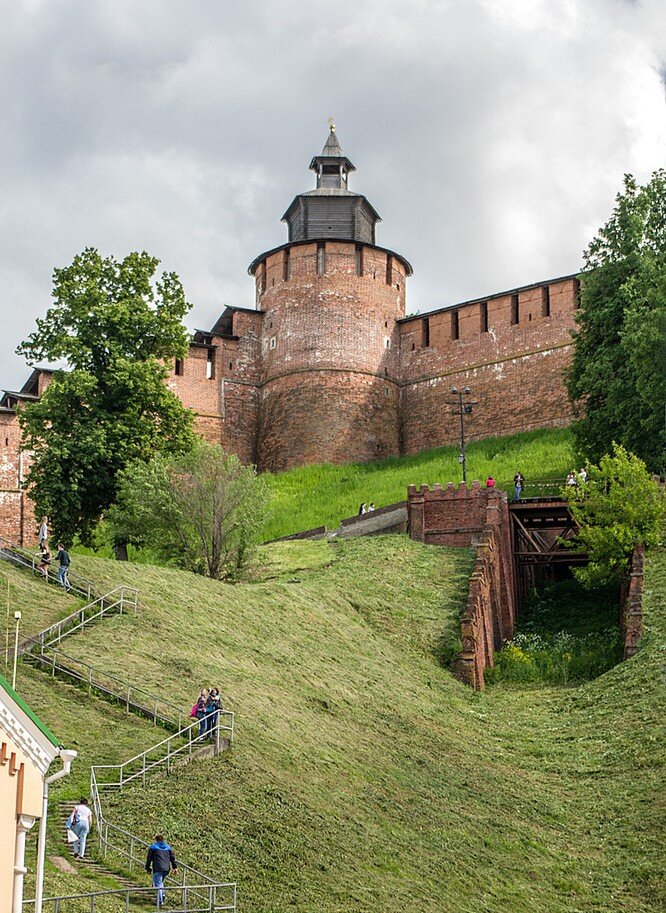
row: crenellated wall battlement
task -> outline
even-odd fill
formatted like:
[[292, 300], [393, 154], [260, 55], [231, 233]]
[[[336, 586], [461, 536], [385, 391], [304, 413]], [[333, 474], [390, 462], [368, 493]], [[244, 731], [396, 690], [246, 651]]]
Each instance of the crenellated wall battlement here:
[[[401, 254], [376, 244], [376, 227], [381, 218], [367, 198], [349, 188], [354, 167], [342, 150], [333, 125], [324, 147], [309, 165], [316, 175], [316, 188], [297, 195], [285, 213], [289, 242], [260, 254], [249, 266], [255, 289], [256, 308], [226, 307], [210, 331], [195, 332], [188, 356], [173, 362], [167, 384], [195, 414], [199, 434], [262, 470], [281, 471], [311, 463], [366, 462], [454, 443], [458, 440], [458, 419], [450, 407], [450, 387], [470, 387], [476, 404], [466, 423], [474, 439], [567, 425], [572, 419], [562, 375], [570, 360], [580, 282], [571, 274], [418, 314], [406, 315], [410, 264]], [[423, 534], [446, 539], [449, 544], [469, 543], [483, 527], [482, 509], [491, 495], [474, 482], [470, 488], [447, 486], [412, 494], [413, 526], [432, 515], [434, 526]], [[17, 481], [21, 456], [15, 408], [18, 399], [42, 394], [29, 383], [23, 390], [0, 397], [0, 414], [4, 432], [0, 439], [0, 484], [0, 531], [19, 540], [32, 523], [21, 518], [27, 503]], [[438, 533], [438, 510], [449, 501], [459, 505], [456, 523]], [[425, 503], [419, 519], [418, 497]]]

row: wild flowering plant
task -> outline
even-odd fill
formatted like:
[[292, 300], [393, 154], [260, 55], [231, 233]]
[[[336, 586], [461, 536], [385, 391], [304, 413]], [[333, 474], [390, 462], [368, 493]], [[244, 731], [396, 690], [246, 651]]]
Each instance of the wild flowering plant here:
[[616, 664], [619, 658], [619, 631], [612, 629], [605, 632], [597, 632], [579, 635], [564, 631], [553, 634], [519, 633], [496, 654], [494, 668], [487, 673], [487, 681], [492, 682], [502, 681], [519, 683], [534, 682], [562, 685], [568, 685], [595, 678]]

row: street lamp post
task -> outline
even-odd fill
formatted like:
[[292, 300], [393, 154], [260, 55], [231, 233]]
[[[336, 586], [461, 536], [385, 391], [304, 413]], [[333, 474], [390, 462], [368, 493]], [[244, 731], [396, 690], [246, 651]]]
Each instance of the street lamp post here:
[[462, 469], [462, 478], [463, 482], [467, 483], [466, 445], [465, 432], [465, 415], [471, 415], [473, 410], [473, 406], [478, 404], [466, 398], [471, 395], [471, 391], [469, 387], [459, 390], [454, 386], [450, 391], [457, 399], [448, 403], [455, 407], [453, 414], [458, 414], [460, 419], [460, 448], [459, 459]]
[[20, 611], [15, 611], [14, 618], [16, 622], [15, 633], [15, 640], [13, 662], [13, 666], [12, 687], [15, 691], [16, 683], [18, 652], [19, 636], [19, 631], [20, 621], [22, 616]]

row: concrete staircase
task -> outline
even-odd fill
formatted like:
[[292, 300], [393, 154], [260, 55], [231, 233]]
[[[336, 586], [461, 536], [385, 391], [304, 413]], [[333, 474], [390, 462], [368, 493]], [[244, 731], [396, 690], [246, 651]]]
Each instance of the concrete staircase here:
[[[118, 887], [102, 893], [124, 898], [125, 908], [154, 906], [153, 890], [145, 891], [149, 879], [143, 869], [148, 844], [140, 838], [115, 826], [103, 816], [94, 765], [91, 769], [91, 803], [95, 816], [83, 859], [74, 859], [72, 851], [66, 841], [66, 822], [75, 803], [71, 800], [58, 803], [58, 821], [62, 833], [61, 857], [53, 856], [54, 863], [60, 862], [111, 880]], [[173, 770], [197, 760], [211, 758], [231, 745], [234, 728], [234, 714], [227, 710], [220, 710], [213, 742], [200, 742], [197, 735], [198, 722], [183, 725], [180, 708], [175, 708], [179, 716], [171, 720], [158, 711], [157, 706], [152, 710], [131, 699], [129, 693], [143, 690], [123, 684], [121, 698], [128, 712], [153, 719], [174, 734], [121, 765], [103, 765], [101, 769], [115, 769], [120, 771], [120, 783], [99, 785], [122, 788], [143, 774], [138, 782], [145, 781], [146, 776], [166, 776]], [[138, 593], [130, 588], [120, 587], [112, 593], [97, 598], [54, 626], [37, 633], [23, 651], [22, 660], [34, 660], [38, 650], [40, 656], [49, 651], [53, 654], [48, 664], [55, 677], [56, 665], [53, 646], [91, 622], [104, 620], [119, 603], [121, 614], [125, 603], [130, 602], [134, 611], [138, 610]], [[205, 909], [211, 913], [236, 910], [236, 884], [211, 878], [179, 860], [179, 881], [170, 876], [170, 885], [175, 885], [174, 891], [191, 891], [194, 900], [206, 899]], [[89, 691], [95, 690], [101, 698], [117, 702], [119, 696], [102, 683], [97, 684], [92, 674], [100, 671], [86, 664], [87, 675], [58, 663], [58, 675]], [[130, 841], [129, 853], [112, 846], [115, 855], [128, 858], [127, 869], [141, 871], [141, 884], [106, 865], [109, 830], [120, 833]], [[8, 560], [34, 575], [34, 564], [13, 545], [0, 539], [0, 559]], [[143, 770], [123, 779], [123, 769], [143, 758]], [[68, 902], [74, 898], [44, 898], [57, 913], [59, 904]], [[88, 898], [94, 911], [95, 897], [101, 896], [99, 891], [75, 896], [79, 899]], [[166, 755], [153, 760], [150, 755], [166, 743]], [[93, 586], [80, 595], [91, 596]], [[87, 609], [94, 609], [92, 617], [87, 614]], [[138, 892], [130, 900], [129, 892]], [[112, 605], [107, 601], [113, 595]]]
[[317, 540], [339, 538], [349, 538], [362, 536], [403, 533], [407, 531], [407, 501], [401, 501], [364, 514], [342, 519], [338, 528], [329, 530], [324, 526], [319, 527], [271, 540], [276, 542], [309, 539]]
[[[118, 887], [131, 889], [142, 886], [138, 882], [117, 873], [109, 868], [102, 862], [91, 857], [90, 852], [91, 847], [90, 834], [86, 851], [86, 855], [81, 859], [73, 859], [71, 845], [66, 843], [66, 823], [76, 802], [72, 800], [58, 802], [58, 819], [61, 829], [63, 844], [63, 855], [70, 859], [72, 865], [83, 868], [92, 874], [111, 879], [116, 882]], [[96, 824], [93, 820], [93, 829]]]

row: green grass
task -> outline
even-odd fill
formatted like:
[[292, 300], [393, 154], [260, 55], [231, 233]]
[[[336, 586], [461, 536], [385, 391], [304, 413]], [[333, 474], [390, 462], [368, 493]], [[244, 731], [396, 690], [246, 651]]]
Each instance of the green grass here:
[[[455, 681], [437, 659], [465, 601], [471, 552], [422, 546], [403, 537], [380, 537], [334, 543], [283, 543], [263, 549], [252, 582], [231, 586], [173, 570], [80, 558], [84, 574], [107, 583], [123, 581], [141, 588], [141, 610], [137, 616], [117, 617], [71, 639], [77, 653], [189, 707], [201, 683], [218, 683], [228, 705], [238, 712], [234, 750], [113, 798], [112, 818], [144, 836], [163, 829], [184, 858], [213, 875], [237, 880], [244, 913], [387, 913], [404, 909], [421, 913], [611, 913], [646, 913], [664, 909], [663, 864], [663, 652], [666, 621], [664, 555], [653, 552], [647, 563], [646, 636], [637, 656], [578, 688], [496, 686], [478, 695]], [[32, 686], [35, 708], [66, 743], [75, 738], [85, 749], [84, 761], [126, 751], [124, 720], [118, 720], [118, 747], [108, 708], [52, 682], [44, 692]], [[144, 744], [146, 725], [136, 722], [136, 750]]]
[[15, 630], [14, 611], [21, 610], [19, 635], [21, 639], [37, 632], [73, 612], [83, 604], [81, 600], [65, 593], [60, 586], [47, 583], [42, 579], [5, 561], [0, 561], [0, 602], [2, 641], [0, 645], [2, 656], [0, 668], [4, 669], [7, 628], [9, 631], [9, 644], [13, 646]]
[[[89, 770], [91, 763], [120, 763], [164, 738], [164, 731], [134, 716], [128, 717], [122, 708], [88, 696], [85, 692], [61, 682], [55, 682], [48, 676], [20, 663], [17, 684], [19, 692], [45, 721], [50, 719], [56, 723], [56, 735], [68, 748], [77, 750], [78, 756], [73, 766], [71, 775], [53, 786], [50, 792], [45, 897], [117, 888], [115, 880], [95, 877], [80, 866], [76, 875], [63, 873], [49, 860], [52, 856], [63, 856], [72, 862], [60, 823], [57, 804], [61, 799], [76, 800], [82, 795], [89, 796]], [[27, 875], [24, 897], [34, 898], [34, 878], [36, 851], [36, 827], [27, 840]], [[55, 761], [53, 771], [59, 768], [61, 762]]]
[[[271, 497], [269, 516], [258, 537], [264, 542], [323, 525], [331, 529], [337, 528], [340, 520], [356, 514], [361, 503], [373, 501], [377, 508], [406, 499], [408, 484], [459, 483], [461, 476], [457, 445], [424, 451], [412, 456], [391, 458], [375, 462], [339, 465], [321, 464], [302, 467], [278, 474], [263, 474]], [[492, 473], [498, 483], [509, 484], [519, 468], [527, 480], [528, 494], [530, 480], [564, 478], [573, 465], [572, 438], [568, 429], [550, 429], [472, 442], [467, 452], [468, 480], [484, 480]], [[98, 546], [95, 550], [78, 545], [72, 550], [78, 555], [110, 558], [113, 554], [104, 525], [100, 524], [98, 532]], [[159, 560], [149, 548], [137, 549], [129, 545], [130, 561], [143, 564], [159, 564]]]
[[585, 589], [575, 578], [548, 585], [529, 594], [520, 613], [515, 637], [496, 654], [494, 668], [486, 673], [486, 682], [543, 682], [566, 685], [595, 678], [608, 670], [622, 659], [622, 646], [618, 622], [620, 600], [619, 587], [613, 584], [593, 589]]
[[[323, 525], [332, 528], [337, 527], [340, 519], [356, 514], [361, 503], [373, 501], [377, 508], [405, 499], [408, 484], [459, 482], [461, 475], [457, 445], [425, 451], [412, 456], [359, 464], [306, 466], [278, 474], [265, 476], [272, 494], [272, 515], [264, 530], [263, 539], [268, 540]], [[491, 473], [498, 483], [509, 483], [519, 468], [527, 480], [528, 492], [530, 479], [564, 478], [573, 465], [572, 438], [568, 429], [553, 429], [520, 434], [501, 438], [492, 438], [470, 443], [467, 454], [468, 479], [484, 480]]]

